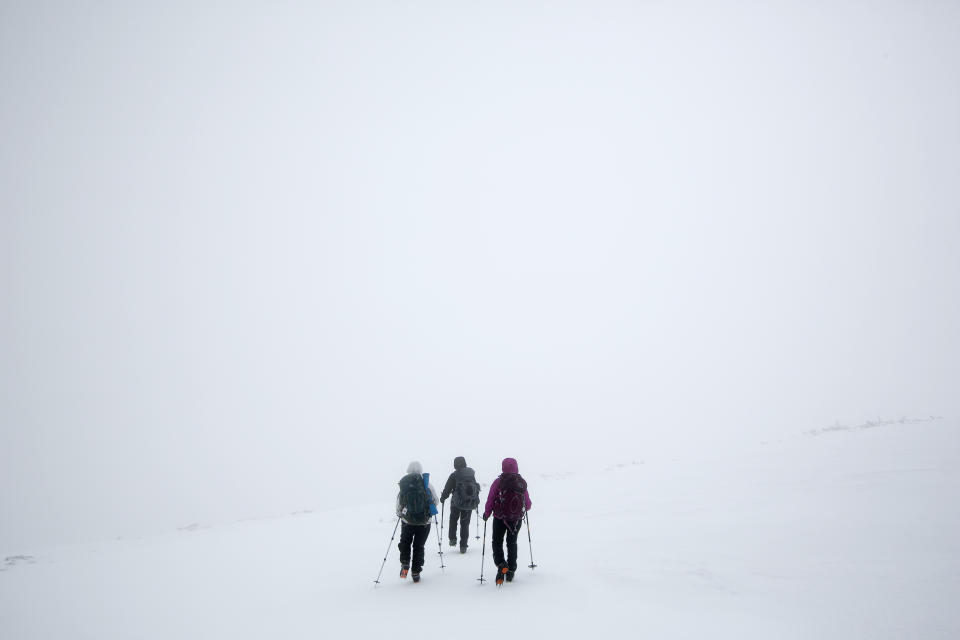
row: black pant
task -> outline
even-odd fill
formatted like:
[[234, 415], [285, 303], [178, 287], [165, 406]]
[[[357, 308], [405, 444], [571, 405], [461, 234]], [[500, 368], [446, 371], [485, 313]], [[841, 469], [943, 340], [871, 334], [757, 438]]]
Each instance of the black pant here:
[[457, 538], [457, 525], [458, 519], [460, 524], [460, 546], [464, 547], [468, 546], [469, 534], [469, 525], [473, 511], [461, 509], [451, 505], [449, 525], [449, 540], [456, 542]]
[[[425, 552], [424, 547], [429, 536], [431, 524], [419, 525], [411, 525], [404, 522], [401, 526], [401, 536], [399, 545], [400, 555], [400, 561], [402, 565], [411, 565], [412, 573], [417, 574], [421, 572], [424, 562]], [[411, 561], [411, 547], [412, 549], [412, 564]]]
[[[510, 571], [516, 571], [517, 567], [517, 539], [522, 524], [522, 520], [515, 522], [506, 523], [502, 520], [498, 518], [493, 518], [492, 550], [494, 562], [498, 567], [502, 566], [506, 564]], [[504, 563], [504, 556], [503, 545], [504, 537], [506, 537], [507, 549], [507, 562]]]

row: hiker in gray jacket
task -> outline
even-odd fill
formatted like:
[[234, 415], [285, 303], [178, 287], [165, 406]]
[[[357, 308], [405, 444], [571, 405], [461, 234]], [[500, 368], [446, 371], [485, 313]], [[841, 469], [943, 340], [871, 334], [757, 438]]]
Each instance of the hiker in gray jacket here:
[[411, 568], [413, 581], [418, 583], [425, 558], [425, 543], [429, 535], [431, 526], [430, 521], [437, 513], [436, 505], [438, 500], [435, 490], [429, 480], [429, 473], [424, 473], [420, 461], [411, 461], [407, 468], [407, 473], [398, 483], [400, 488], [396, 503], [397, 515], [402, 523], [399, 547], [401, 568], [400, 577], [406, 578]]
[[449, 543], [451, 547], [457, 546], [457, 524], [459, 520], [460, 542], [460, 553], [466, 553], [468, 547], [470, 518], [473, 511], [479, 506], [479, 495], [480, 487], [476, 480], [474, 470], [466, 466], [465, 457], [459, 456], [454, 459], [454, 466], [455, 470], [449, 477], [440, 496], [440, 501], [444, 502], [452, 495], [449, 526]]

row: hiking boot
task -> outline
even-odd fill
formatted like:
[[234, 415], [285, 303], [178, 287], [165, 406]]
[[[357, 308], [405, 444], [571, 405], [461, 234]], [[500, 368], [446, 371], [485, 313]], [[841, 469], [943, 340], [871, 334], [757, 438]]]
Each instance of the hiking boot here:
[[400, 577], [401, 579], [405, 579], [407, 577], [409, 569], [409, 565], [403, 565], [401, 566]]
[[467, 552], [467, 548], [469, 548], [465, 545], [460, 547], [460, 552], [461, 554], [465, 554]]
[[509, 570], [507, 566], [503, 565], [498, 565], [498, 569], [496, 577], [495, 582], [497, 586], [501, 586]]
[[458, 544], [457, 543], [456, 539], [450, 539], [449, 542], [449, 546], [454, 547]]
[[413, 573], [412, 575], [412, 579], [414, 583], [418, 583], [420, 580], [420, 573]]
[[514, 570], [508, 570], [505, 576], [506, 581], [508, 582], [512, 582], [513, 578], [514, 578], [515, 572]]

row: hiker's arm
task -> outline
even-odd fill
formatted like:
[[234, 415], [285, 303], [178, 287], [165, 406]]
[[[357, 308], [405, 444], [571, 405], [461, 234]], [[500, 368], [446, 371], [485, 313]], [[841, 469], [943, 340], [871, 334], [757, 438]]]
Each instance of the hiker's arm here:
[[455, 488], [455, 473], [449, 476], [441, 495], [440, 500], [442, 502], [446, 500]]
[[532, 506], [532, 504], [531, 500], [529, 496], [529, 493], [526, 489], [524, 492], [525, 507], [526, 511], [527, 511], [531, 510]]
[[499, 478], [497, 478], [491, 484], [485, 506], [483, 517], [484, 521], [489, 517], [492, 511], [495, 497], [497, 494], [499, 486]]

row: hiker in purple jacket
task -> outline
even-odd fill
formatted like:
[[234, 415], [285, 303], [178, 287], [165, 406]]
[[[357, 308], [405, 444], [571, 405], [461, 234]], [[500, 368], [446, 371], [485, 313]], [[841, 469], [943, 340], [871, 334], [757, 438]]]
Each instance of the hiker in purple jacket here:
[[[505, 458], [502, 462], [502, 474], [491, 484], [482, 520], [486, 521], [492, 513], [494, 517], [492, 543], [493, 558], [497, 568], [496, 584], [501, 585], [504, 580], [512, 582], [517, 566], [517, 540], [525, 512], [530, 510], [532, 506], [525, 480], [520, 476], [517, 461], [512, 458]], [[504, 536], [507, 543], [507, 558], [505, 562], [503, 546]]]

